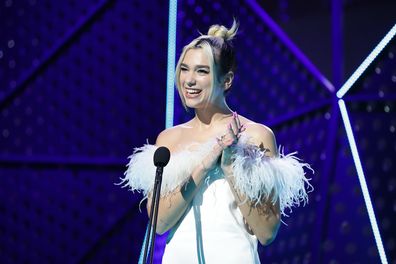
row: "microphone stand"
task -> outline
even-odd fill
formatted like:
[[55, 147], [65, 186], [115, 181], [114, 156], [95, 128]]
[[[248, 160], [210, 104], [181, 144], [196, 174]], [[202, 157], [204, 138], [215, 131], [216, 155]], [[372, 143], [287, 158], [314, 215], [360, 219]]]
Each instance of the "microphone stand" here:
[[157, 219], [160, 194], [161, 186], [162, 181], [163, 167], [159, 166], [157, 166], [155, 181], [154, 185], [153, 194], [149, 219], [149, 226], [148, 237], [150, 238], [145, 241], [144, 256], [143, 263], [146, 264], [147, 262], [147, 255], [148, 245], [150, 242], [150, 262], [148, 263], [152, 263], [153, 259], [153, 253], [155, 244], [156, 230]]

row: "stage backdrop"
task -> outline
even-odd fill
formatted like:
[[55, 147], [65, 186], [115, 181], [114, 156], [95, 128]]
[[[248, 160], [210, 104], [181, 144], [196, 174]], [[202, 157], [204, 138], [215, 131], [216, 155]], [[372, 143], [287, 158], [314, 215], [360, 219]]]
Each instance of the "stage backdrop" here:
[[[168, 19], [168, 2], [158, 0], [138, 1], [6, 1], [0, 3], [0, 197], [0, 263], [137, 263], [147, 219], [144, 202], [139, 206], [142, 196], [117, 185], [123, 175], [127, 158], [135, 148], [147, 142], [154, 143], [157, 134], [165, 127], [165, 107]], [[234, 16], [240, 23], [239, 34], [235, 41], [238, 63], [235, 82], [228, 99], [231, 107], [241, 114], [271, 127], [286, 153], [294, 151], [315, 169], [311, 182], [315, 190], [309, 195], [310, 203], [289, 213], [290, 217], [284, 217], [277, 239], [270, 246], [258, 248], [263, 263], [381, 263], [335, 93], [371, 50], [351, 47], [343, 53], [356, 55], [354, 64], [349, 62], [346, 75], [332, 85], [330, 43], [324, 53], [317, 44], [316, 51], [295, 49], [294, 42], [306, 48], [312, 40], [302, 29], [300, 37], [294, 30], [300, 21], [291, 8], [292, 1], [281, 1], [278, 9], [260, 2], [235, 0], [219, 1], [179, 1], [177, 17], [177, 56], [183, 46], [215, 23], [230, 26]], [[396, 179], [393, 172], [396, 148], [395, 132], [396, 42], [392, 40], [344, 96], [388, 260], [396, 264], [395, 226], [391, 223], [396, 222]], [[175, 124], [191, 119], [193, 112], [185, 112], [176, 96], [175, 101]], [[318, 22], [330, 26], [330, 4], [323, 6], [326, 22], [317, 17]], [[394, 24], [389, 24], [372, 39], [378, 42]], [[317, 39], [331, 40], [331, 31], [327, 27]], [[284, 14], [296, 17], [294, 28], [285, 19]], [[158, 245], [156, 260], [160, 259], [161, 245]], [[375, 47], [376, 42], [365, 43], [365, 47]], [[287, 30], [300, 38], [287, 37]], [[304, 53], [310, 54], [314, 62], [304, 57]], [[268, 14], [279, 20], [274, 22]]]

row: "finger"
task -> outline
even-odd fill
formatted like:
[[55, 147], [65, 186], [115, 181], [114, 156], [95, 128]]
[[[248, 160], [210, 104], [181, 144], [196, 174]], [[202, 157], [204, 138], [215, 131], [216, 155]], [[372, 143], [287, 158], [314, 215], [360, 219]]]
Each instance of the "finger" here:
[[233, 118], [231, 122], [231, 123], [233, 127], [234, 134], [237, 135], [240, 133], [241, 126], [239, 118], [236, 112], [233, 112]]
[[236, 127], [235, 129], [232, 121], [230, 124], [229, 122], [228, 128], [229, 132], [230, 132], [232, 137], [235, 138], [238, 133], [238, 129]]
[[240, 133], [241, 133], [245, 131], [246, 129], [246, 125], [244, 124], [243, 123], [240, 127], [240, 131], [239, 129]]
[[230, 130], [232, 130], [232, 133], [229, 133], [232, 135], [230, 135], [231, 137], [228, 145], [230, 146], [231, 145], [236, 144], [234, 143], [238, 142], [239, 136], [238, 138], [239, 132], [235, 133], [232, 129], [232, 125], [230, 123], [229, 126]]
[[233, 117], [231, 122], [234, 128], [234, 131], [237, 132], [239, 131], [238, 117], [236, 112], [233, 112]]
[[241, 122], [237, 113], [235, 111], [235, 119], [238, 129], [238, 135], [246, 130], [246, 128], [245, 124], [241, 124]]
[[239, 120], [239, 116], [236, 111], [235, 113], [234, 111], [234, 119], [235, 119], [238, 130], [240, 129], [241, 125], [240, 118]]

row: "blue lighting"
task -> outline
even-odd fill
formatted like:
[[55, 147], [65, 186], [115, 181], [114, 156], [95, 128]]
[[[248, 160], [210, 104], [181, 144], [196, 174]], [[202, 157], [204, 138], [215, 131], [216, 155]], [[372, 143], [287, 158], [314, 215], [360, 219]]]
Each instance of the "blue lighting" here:
[[315, 77], [331, 92], [333, 93], [335, 89], [333, 85], [317, 68], [308, 58], [298, 47], [287, 35], [282, 29], [271, 17], [262, 7], [256, 0], [247, 0], [246, 3], [251, 7], [252, 11], [256, 13], [271, 30], [286, 46], [296, 57], [312, 74]]
[[369, 55], [339, 90], [336, 94], [340, 99], [338, 102], [346, 131], [352, 154], [359, 180], [370, 221], [380, 257], [383, 264], [388, 263], [384, 249], [381, 237], [375, 215], [372, 204], [364, 174], [358, 152], [352, 129], [344, 100], [341, 99], [370, 65], [383, 49], [392, 39], [396, 33], [396, 23]]
[[371, 200], [368, 189], [363, 170], [359, 156], [355, 140], [349, 118], [344, 100], [340, 99], [338, 102], [340, 110], [346, 131], [348, 140], [357, 172], [359, 181], [368, 213], [370, 222], [371, 224], [381, 261], [384, 264], [388, 264], [382, 241], [375, 215]]
[[361, 75], [373, 61], [394, 36], [396, 33], [396, 23], [392, 28], [380, 42], [369, 55], [345, 83], [338, 91], [336, 94], [338, 98], [342, 98], [352, 86]]
[[177, 6], [177, 0], [169, 0], [169, 13], [168, 36], [168, 46], [167, 69], [167, 84], [166, 107], [166, 114], [165, 127], [168, 128], [173, 126], [174, 108], [174, 80], [175, 60], [176, 38], [176, 28]]

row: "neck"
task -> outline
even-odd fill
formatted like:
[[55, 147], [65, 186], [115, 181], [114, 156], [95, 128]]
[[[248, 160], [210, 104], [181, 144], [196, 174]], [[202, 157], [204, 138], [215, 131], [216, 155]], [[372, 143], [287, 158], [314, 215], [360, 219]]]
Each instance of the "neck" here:
[[232, 115], [232, 111], [226, 103], [224, 100], [223, 103], [219, 104], [208, 105], [204, 108], [200, 109], [195, 109], [195, 116], [194, 120], [198, 125], [199, 128], [210, 126], [211, 126], [231, 115]]

